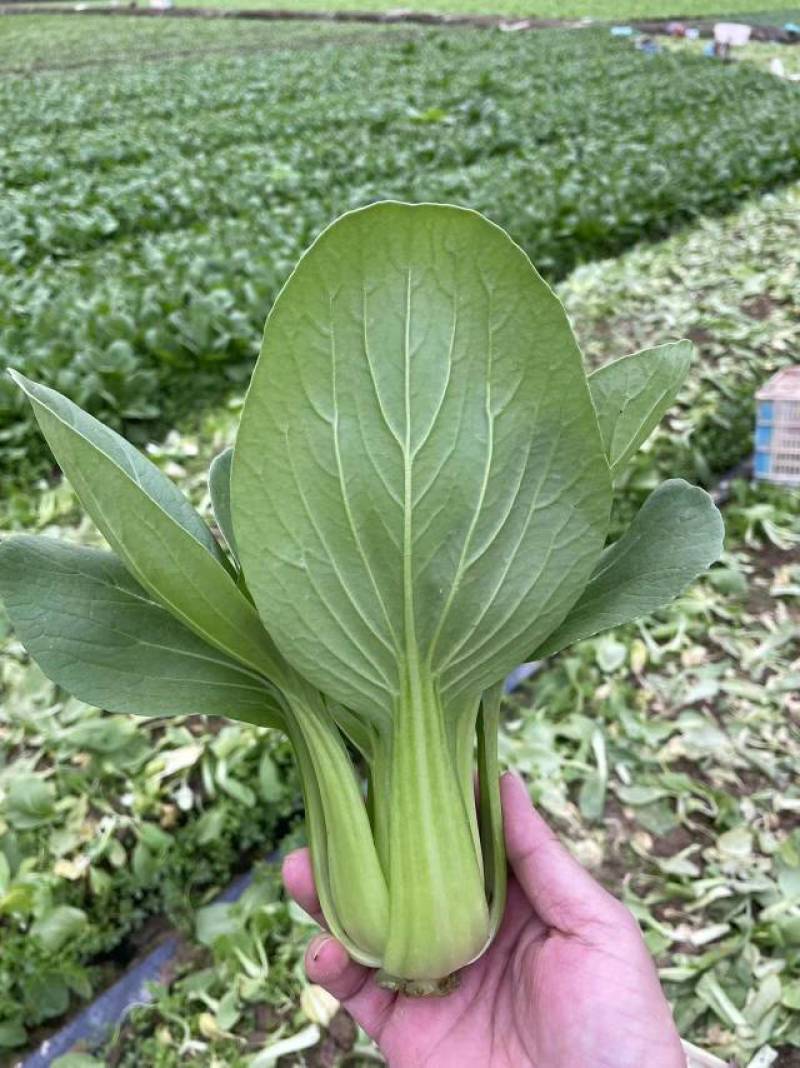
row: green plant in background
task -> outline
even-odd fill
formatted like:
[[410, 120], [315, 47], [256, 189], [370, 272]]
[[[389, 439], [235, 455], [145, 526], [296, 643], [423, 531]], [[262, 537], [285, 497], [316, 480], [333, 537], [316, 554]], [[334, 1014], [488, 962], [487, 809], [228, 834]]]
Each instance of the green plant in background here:
[[[0, 588], [15, 630], [47, 675], [81, 699], [113, 711], [158, 715], [205, 712], [285, 730], [292, 743], [302, 778], [316, 881], [327, 922], [356, 959], [382, 968], [385, 981], [413, 993], [445, 990], [453, 973], [486, 949], [503, 911], [505, 871], [497, 782], [497, 722], [501, 681], [516, 664], [643, 615], [671, 599], [720, 556], [723, 524], [707, 493], [676, 479], [657, 487], [620, 540], [606, 548], [614, 480], [668, 408], [688, 368], [691, 347], [683, 341], [620, 359], [588, 376], [561, 304], [506, 234], [474, 212], [444, 206], [383, 203], [341, 217], [306, 253], [273, 306], [233, 452], [216, 459], [209, 484], [226, 552], [173, 483], [123, 439], [56, 392], [17, 375], [58, 463], [114, 552], [78, 548], [37, 536], [10, 537], [0, 548]], [[346, 740], [359, 751], [369, 769], [366, 805]], [[481, 802], [473, 802], [473, 752], [477, 740]]]
[[[350, 208], [381, 198], [448, 201], [472, 205], [511, 231], [549, 281], [563, 278], [576, 266], [685, 228], [696, 232], [700, 217], [730, 212], [743, 200], [800, 176], [800, 88], [744, 64], [723, 65], [687, 55], [646, 56], [602, 30], [469, 34], [400, 28], [289, 25], [181, 20], [155, 28], [138, 19], [110, 26], [98, 15], [64, 26], [36, 16], [16, 18], [0, 39], [0, 172], [5, 190], [0, 207], [0, 362], [60, 391], [141, 447], [186, 419], [188, 395], [194, 412], [245, 386], [268, 308], [300, 253], [329, 220]], [[0, 478], [24, 492], [52, 469], [30, 411], [10, 382], [0, 378]], [[760, 222], [751, 222], [710, 269], [731, 261], [723, 284], [730, 290], [746, 247], [748, 263], [768, 268], [774, 249]], [[712, 354], [712, 376], [722, 385], [691, 413], [717, 436], [724, 432], [710, 407], [725, 384]], [[19, 63], [50, 68], [31, 94], [18, 93]], [[651, 319], [656, 293], [646, 286], [647, 309], [634, 320], [642, 330]], [[100, 86], [93, 65], [102, 60], [114, 66], [114, 78]], [[686, 337], [686, 327], [670, 322], [655, 337]], [[672, 473], [706, 482], [706, 474], [677, 464]], [[687, 265], [676, 276], [671, 259], [668, 283], [677, 289]], [[153, 61], [118, 63], [120, 53]], [[758, 382], [771, 372], [754, 360]], [[704, 278], [697, 303], [711, 291]]]

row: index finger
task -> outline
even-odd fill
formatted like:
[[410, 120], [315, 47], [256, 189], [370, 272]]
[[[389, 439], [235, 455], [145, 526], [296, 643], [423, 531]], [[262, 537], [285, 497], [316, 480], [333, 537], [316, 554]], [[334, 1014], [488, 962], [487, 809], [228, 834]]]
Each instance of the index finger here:
[[322, 927], [326, 927], [315, 885], [309, 850], [303, 847], [290, 853], [283, 859], [282, 870], [282, 878], [287, 892], [292, 899]]

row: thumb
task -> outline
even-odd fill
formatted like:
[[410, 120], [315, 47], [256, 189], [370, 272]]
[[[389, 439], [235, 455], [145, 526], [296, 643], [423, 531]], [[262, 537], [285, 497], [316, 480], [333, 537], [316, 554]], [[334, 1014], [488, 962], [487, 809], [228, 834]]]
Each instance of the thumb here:
[[615, 898], [600, 886], [560, 842], [554, 832], [532, 806], [525, 784], [517, 774], [507, 773], [501, 779], [501, 794], [507, 857], [516, 878], [538, 917], [548, 926], [574, 934], [596, 925], [633, 926], [635, 922], [629, 911]]
[[396, 996], [392, 992], [379, 986], [375, 981], [375, 973], [352, 960], [342, 945], [330, 934], [321, 934], [314, 938], [307, 949], [305, 959], [306, 972], [310, 981], [323, 987], [344, 1006], [357, 1023], [375, 1040], [379, 1040], [383, 1025]]
[[[352, 960], [342, 945], [331, 934], [323, 933], [313, 938], [306, 952], [305, 960], [306, 972], [310, 981], [323, 987], [347, 1009], [359, 1025], [373, 1038], [378, 1038], [388, 1011], [394, 1001], [394, 994], [375, 983], [374, 973]], [[288, 893], [301, 907], [322, 925], [324, 920], [314, 882], [309, 850], [302, 849], [288, 855], [283, 862], [283, 878]]]

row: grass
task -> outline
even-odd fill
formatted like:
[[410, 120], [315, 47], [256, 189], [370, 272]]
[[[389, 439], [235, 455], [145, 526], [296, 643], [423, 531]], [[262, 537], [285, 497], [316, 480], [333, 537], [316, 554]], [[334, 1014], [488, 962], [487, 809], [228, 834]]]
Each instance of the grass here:
[[765, 11], [755, 10], [752, 14], [748, 13], [747, 21], [757, 24], [781, 26], [787, 22], [792, 22], [796, 23], [800, 22], [800, 8], [795, 8], [785, 9]]
[[766, 12], [751, 0], [572, 0], [564, 4], [559, 0], [412, 0], [399, 4], [394, 0], [287, 0], [286, 4], [273, 0], [176, 0], [177, 6], [217, 6], [235, 9], [277, 7], [299, 10], [329, 11], [334, 10], [388, 11], [399, 7], [412, 10], [450, 13], [491, 14], [568, 20], [591, 19], [600, 21], [621, 22], [632, 19], [685, 17], [694, 19], [718, 16], [756, 16], [761, 23], [780, 25], [787, 21], [798, 21], [799, 8]]
[[[176, 6], [197, 7], [219, 7], [233, 10], [273, 8], [302, 11], [388, 11], [401, 8], [416, 11], [463, 14], [488, 14], [546, 19], [607, 21], [617, 23], [632, 19], [685, 17], [695, 19], [714, 17], [739, 17], [771, 25], [800, 21], [800, 8], [765, 11], [751, 0], [571, 0], [567, 4], [557, 0], [409, 0], [401, 5], [394, 0], [288, 0], [284, 3], [277, 0], [175, 0]], [[96, 0], [104, 4], [110, 0]], [[60, 0], [67, 4], [73, 0]]]

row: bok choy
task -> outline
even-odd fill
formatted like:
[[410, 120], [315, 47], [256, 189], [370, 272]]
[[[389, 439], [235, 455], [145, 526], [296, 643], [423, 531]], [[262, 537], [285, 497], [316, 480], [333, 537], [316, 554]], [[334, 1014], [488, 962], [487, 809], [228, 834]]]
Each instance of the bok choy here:
[[[689, 342], [672, 343], [617, 360], [588, 376], [562, 306], [519, 247], [483, 216], [457, 207], [387, 202], [349, 213], [332, 224], [303, 256], [273, 306], [245, 402], [236, 445], [213, 462], [209, 481], [219, 541], [171, 481], [126, 441], [56, 392], [14, 373], [63, 472], [110, 546], [110, 551], [80, 548], [45, 537], [14, 536], [0, 545], [0, 591], [19, 637], [49, 676], [73, 695], [112, 711], [157, 715], [196, 713], [231, 716], [287, 733], [301, 772], [314, 872], [326, 921], [356, 960], [381, 969], [382, 981], [411, 993], [443, 992], [456, 971], [485, 951], [503, 914], [506, 872], [498, 788], [497, 734], [502, 680], [516, 665], [651, 612], [675, 596], [720, 556], [723, 530], [709, 495], [677, 479], [657, 487], [621, 539], [607, 546], [614, 481], [675, 398], [692, 358]], [[366, 793], [355, 769], [367, 768]]]

